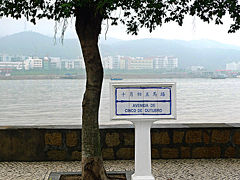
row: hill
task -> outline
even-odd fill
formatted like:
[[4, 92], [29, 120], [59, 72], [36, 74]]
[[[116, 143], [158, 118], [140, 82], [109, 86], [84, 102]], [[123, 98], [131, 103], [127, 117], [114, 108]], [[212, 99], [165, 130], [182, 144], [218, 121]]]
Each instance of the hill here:
[[[110, 55], [111, 56], [118, 55], [139, 57], [140, 56], [146, 57], [151, 56], [171, 55], [179, 58], [179, 67], [183, 68], [194, 65], [199, 65], [204, 66], [210, 69], [220, 69], [225, 68], [225, 64], [234, 61], [240, 61], [240, 47], [221, 43], [215, 41], [205, 40], [199, 40], [189, 41], [177, 40], [155, 39], [143, 39], [126, 41], [112, 38], [108, 38], [108, 41], [102, 40], [100, 42], [100, 48], [102, 56]], [[64, 44], [61, 44], [58, 38], [55, 45], [53, 37], [45, 36], [41, 34], [33, 32], [23, 32], [0, 38], [0, 53], [5, 53], [11, 55], [23, 55], [44, 57], [45, 56], [55, 56], [65, 58], [74, 58], [81, 56], [81, 52], [78, 40], [76, 39], [64, 39]]]
[[0, 39], [0, 53], [5, 53], [11, 55], [37, 56], [41, 57], [48, 56], [64, 57], [69, 58], [75, 58], [81, 55], [80, 48], [80, 46], [78, 40], [72, 39], [66, 39], [64, 40], [64, 44], [61, 44], [60, 40], [56, 38], [56, 43], [53, 37], [44, 36], [44, 35], [38, 33], [32, 32], [22, 32], [20, 33], [15, 34], [1, 38]]

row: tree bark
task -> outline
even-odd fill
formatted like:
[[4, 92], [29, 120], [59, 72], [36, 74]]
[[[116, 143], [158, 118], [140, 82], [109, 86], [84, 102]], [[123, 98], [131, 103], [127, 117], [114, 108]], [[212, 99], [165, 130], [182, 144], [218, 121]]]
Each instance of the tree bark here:
[[96, 13], [96, 9], [88, 7], [86, 8], [82, 8], [77, 11], [76, 18], [76, 29], [78, 37], [80, 41], [81, 46], [85, 64], [87, 77], [86, 86], [86, 90], [84, 94], [84, 98], [82, 104], [82, 180], [108, 180], [103, 164], [102, 153], [101, 154], [100, 134], [98, 120], [98, 116], [100, 100], [103, 77], [103, 69], [100, 55], [98, 45], [98, 40], [101, 29], [102, 19], [101, 15]]

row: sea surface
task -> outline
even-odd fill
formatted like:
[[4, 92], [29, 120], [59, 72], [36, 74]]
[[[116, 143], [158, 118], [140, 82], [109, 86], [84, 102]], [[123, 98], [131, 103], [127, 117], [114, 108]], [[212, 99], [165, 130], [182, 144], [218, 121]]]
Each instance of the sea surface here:
[[[32, 125], [77, 125], [81, 124], [81, 103], [85, 88], [85, 80], [78, 79], [74, 80], [55, 79], [57, 80], [0, 80], [0, 126], [17, 125], [17, 126]], [[138, 79], [124, 80], [122, 81], [143, 82], [176, 82], [177, 86], [177, 121], [196, 122], [201, 122], [202, 120], [212, 122], [223, 122], [233, 120], [240, 123], [240, 78], [230, 79], [203, 79], [197, 78], [195, 79]], [[109, 122], [110, 120], [110, 103], [109, 84], [110, 80], [104, 80], [100, 110], [100, 123]]]

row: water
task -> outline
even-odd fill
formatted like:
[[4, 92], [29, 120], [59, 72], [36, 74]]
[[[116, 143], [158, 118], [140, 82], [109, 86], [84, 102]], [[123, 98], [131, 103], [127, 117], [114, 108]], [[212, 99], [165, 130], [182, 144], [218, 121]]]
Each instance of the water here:
[[[17, 125], [76, 125], [81, 123], [81, 103], [85, 87], [85, 80], [4, 80], [0, 80], [0, 126]], [[177, 82], [177, 121], [188, 122], [202, 122], [202, 120], [209, 122], [221, 122], [234, 121], [238, 122], [240, 115], [240, 79], [175, 79], [127, 80], [137, 82], [141, 81], [152, 82]], [[102, 123], [110, 121], [109, 102], [109, 80], [104, 80], [100, 111], [100, 122]]]

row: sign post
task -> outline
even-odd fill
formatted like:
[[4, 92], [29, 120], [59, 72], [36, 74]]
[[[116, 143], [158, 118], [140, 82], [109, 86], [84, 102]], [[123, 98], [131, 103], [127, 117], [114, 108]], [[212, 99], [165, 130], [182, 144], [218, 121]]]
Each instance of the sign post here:
[[132, 177], [132, 180], [154, 180], [154, 178], [151, 172], [151, 143], [150, 130], [153, 122], [151, 121], [147, 122], [141, 121], [143, 122], [137, 121], [133, 121], [135, 128], [135, 172]]
[[126, 120], [130, 121], [134, 124], [135, 128], [135, 172], [132, 176], [132, 180], [155, 180], [151, 172], [151, 141], [150, 130], [153, 122], [162, 119], [176, 119], [176, 83], [111, 83], [110, 87], [111, 97], [111, 120]]

